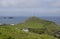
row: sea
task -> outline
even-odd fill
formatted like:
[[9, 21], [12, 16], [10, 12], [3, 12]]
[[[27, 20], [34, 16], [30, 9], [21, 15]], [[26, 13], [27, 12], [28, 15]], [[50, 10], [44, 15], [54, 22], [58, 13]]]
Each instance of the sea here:
[[[8, 17], [7, 15], [5, 19], [4, 16], [0, 16], [0, 24], [15, 24], [22, 23], [28, 19], [30, 17], [24, 16], [13, 16], [13, 18], [11, 19], [9, 19], [9, 15]], [[47, 17], [43, 16], [38, 18], [42, 19], [55, 22], [57, 25], [60, 25], [60, 17], [58, 16], [59, 17], [54, 16], [56, 17]]]

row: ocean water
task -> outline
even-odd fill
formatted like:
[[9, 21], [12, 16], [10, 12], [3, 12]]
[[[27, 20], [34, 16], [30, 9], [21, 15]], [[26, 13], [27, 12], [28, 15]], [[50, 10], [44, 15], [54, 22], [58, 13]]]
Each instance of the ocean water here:
[[54, 22], [58, 25], [60, 25], [60, 17], [56, 16], [58, 17], [39, 17], [42, 19]]
[[9, 19], [7, 16], [5, 20], [4, 17], [0, 17], [0, 23], [5, 24], [16, 24], [24, 22], [26, 20], [27, 20], [28, 17], [13, 17], [13, 19]]
[[[0, 19], [0, 23], [11, 24], [16, 24], [21, 23], [28, 19], [28, 17], [20, 16], [22, 17], [13, 17], [13, 19], [8, 19], [8, 18], [7, 16], [5, 20], [4, 17], [1, 16]], [[60, 25], [60, 17], [38, 17], [45, 20], [56, 22], [55, 23], [58, 25]]]

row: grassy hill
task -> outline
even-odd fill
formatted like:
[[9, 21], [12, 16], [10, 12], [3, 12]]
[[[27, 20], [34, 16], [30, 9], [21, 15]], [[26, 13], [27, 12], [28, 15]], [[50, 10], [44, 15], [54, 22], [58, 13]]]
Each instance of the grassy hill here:
[[29, 17], [31, 18], [27, 18], [29, 19], [25, 21], [25, 23], [18, 24], [20, 25], [25, 24], [22, 26], [26, 25], [28, 27], [29, 25], [29, 27], [33, 26], [31, 27], [41, 28], [39, 27], [44, 26], [52, 24], [56, 25], [55, 22], [45, 20], [41, 19], [40, 19], [37, 17]]
[[[34, 17], [29, 17], [24, 23], [20, 23], [16, 25], [13, 26], [9, 25], [4, 26], [0, 26], [0, 39], [57, 39], [57, 38], [53, 36], [53, 32], [58, 31], [60, 30], [60, 26], [56, 25], [55, 22], [53, 22], [41, 19], [37, 17], [32, 16]], [[28, 31], [27, 33], [19, 29], [24, 28], [25, 27], [29, 29], [29, 33]], [[17, 27], [19, 30], [16, 30]]]

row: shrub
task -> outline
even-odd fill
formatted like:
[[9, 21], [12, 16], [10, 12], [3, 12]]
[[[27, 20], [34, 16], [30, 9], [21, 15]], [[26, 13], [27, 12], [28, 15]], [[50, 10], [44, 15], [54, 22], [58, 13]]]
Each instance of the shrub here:
[[40, 34], [44, 34], [46, 30], [47, 29], [39, 28], [29, 28], [29, 31], [32, 32]]
[[0, 36], [2, 34], [0, 31]]
[[10, 36], [6, 39], [14, 39], [14, 38]]

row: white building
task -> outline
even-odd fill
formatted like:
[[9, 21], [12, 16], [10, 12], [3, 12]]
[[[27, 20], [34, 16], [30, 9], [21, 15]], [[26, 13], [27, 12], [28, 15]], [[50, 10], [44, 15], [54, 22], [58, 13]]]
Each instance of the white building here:
[[16, 25], [14, 24], [9, 24], [12, 25]]
[[0, 23], [1, 26], [3, 24], [1, 23]]
[[23, 28], [22, 30], [25, 32], [29, 32], [28, 28]]

